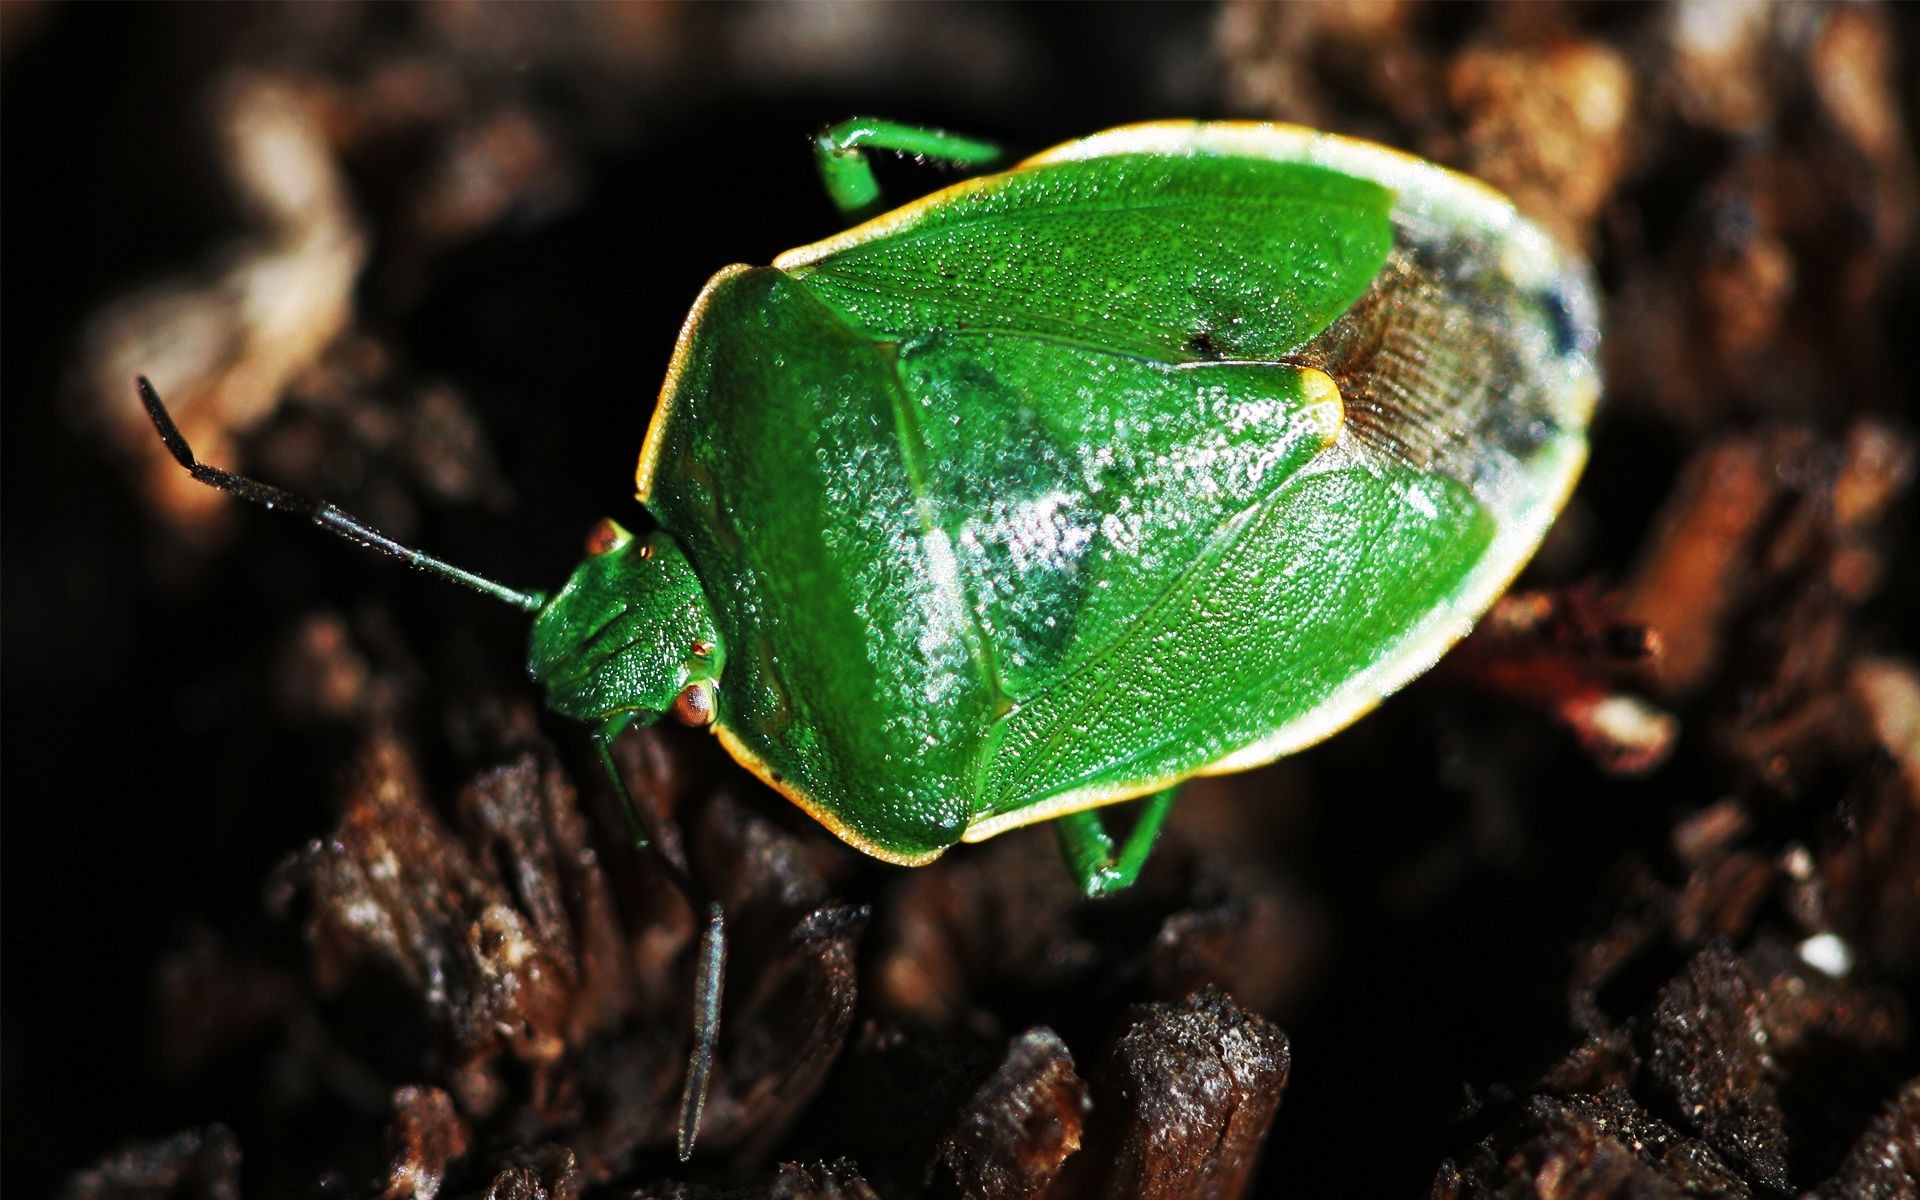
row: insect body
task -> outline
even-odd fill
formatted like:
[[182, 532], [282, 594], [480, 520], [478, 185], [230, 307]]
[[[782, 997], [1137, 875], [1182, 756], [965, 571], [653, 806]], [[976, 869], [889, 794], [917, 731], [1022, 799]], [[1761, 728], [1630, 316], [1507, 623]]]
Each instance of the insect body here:
[[[713, 688], [712, 725], [736, 759], [868, 854], [909, 865], [1019, 825], [1057, 818], [1090, 890], [1112, 881], [1093, 808], [1268, 761], [1331, 734], [1433, 662], [1476, 618], [1532, 552], [1579, 470], [1594, 395], [1594, 301], [1580, 266], [1483, 186], [1381, 148], [1303, 130], [1238, 124], [1151, 124], [1098, 135], [942, 192], [760, 268], [730, 267], [711, 280], [686, 323], [640, 461], [637, 491], [662, 531], [589, 564], [538, 618], [532, 662], [560, 712], [594, 722], [660, 714], [684, 688]], [[635, 687], [642, 657], [660, 670]]]
[[[1585, 267], [1485, 186], [1385, 148], [1288, 126], [1159, 122], [1102, 133], [944, 190], [760, 267], [730, 266], [711, 279], [684, 325], [640, 458], [637, 492], [655, 527], [637, 536], [610, 524], [558, 594], [534, 597], [463, 577], [536, 613], [528, 664], [557, 712], [592, 724], [601, 740], [669, 713], [710, 726], [739, 761], [857, 848], [905, 865], [1024, 824], [1056, 820], [1069, 864], [1089, 894], [1125, 885], [1138, 873], [1181, 780], [1256, 766], [1329, 736], [1432, 664], [1476, 620], [1533, 552], [1579, 472], [1596, 395], [1597, 308]], [[821, 135], [822, 174], [845, 211], [874, 206], [862, 146], [978, 163], [991, 148], [937, 132], [856, 120]], [[1099, 806], [1152, 797], [1122, 848], [1102, 831]], [[308, 514], [363, 542], [378, 536], [334, 510], [309, 505]], [[704, 970], [717, 1016], [719, 913], [714, 909]], [[182, 442], [175, 455], [219, 487], [263, 487], [193, 463]]]

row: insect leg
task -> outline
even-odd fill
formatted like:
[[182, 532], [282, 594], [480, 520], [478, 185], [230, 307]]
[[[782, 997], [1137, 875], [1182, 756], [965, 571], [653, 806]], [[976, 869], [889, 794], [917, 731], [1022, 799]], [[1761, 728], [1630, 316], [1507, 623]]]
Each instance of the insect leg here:
[[1179, 789], [1176, 785], [1146, 797], [1134, 826], [1116, 853], [1114, 842], [1106, 832], [1098, 809], [1091, 809], [1063, 816], [1056, 821], [1062, 852], [1083, 893], [1094, 898], [1131, 886], [1144, 866]]
[[593, 736], [602, 765], [620, 803], [637, 847], [650, 850], [658, 864], [698, 917], [704, 915], [694, 975], [692, 1039], [679, 1114], [676, 1149], [682, 1163], [691, 1158], [706, 1103], [719, 1032], [727, 945], [724, 908], [696, 885], [685, 865], [668, 854], [635, 804], [611, 754], [611, 741], [625, 723], [608, 723], [596, 729]]
[[836, 207], [850, 222], [871, 215], [880, 207], [880, 190], [865, 153], [869, 149], [886, 150], [962, 167], [983, 166], [999, 158], [1002, 151], [993, 144], [936, 129], [865, 117], [854, 117], [821, 131], [815, 138], [816, 159], [825, 188]]

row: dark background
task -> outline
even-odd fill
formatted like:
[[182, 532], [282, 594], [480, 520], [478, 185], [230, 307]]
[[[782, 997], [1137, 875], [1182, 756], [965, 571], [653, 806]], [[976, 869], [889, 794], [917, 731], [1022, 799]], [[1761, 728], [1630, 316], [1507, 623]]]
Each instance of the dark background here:
[[[1118, 123], [1169, 116], [1275, 116], [1380, 139], [1488, 174], [1593, 253], [1610, 301], [1609, 389], [1588, 478], [1530, 582], [1626, 585], [1640, 616], [1689, 608], [1654, 579], [1662, 525], [1700, 455], [1736, 443], [1768, 465], [1772, 529], [1834, 489], [1866, 420], [1895, 455], [1912, 453], [1914, 277], [1912, 9], [1819, 10], [1767, 24], [1708, 101], [1682, 93], [1672, 9], [1580, 5], [1421, 7], [1379, 19], [1208, 5], [526, 7], [5, 5], [0, 33], [0, 247], [4, 429], [4, 1186], [36, 1196], [120, 1146], [219, 1121], [237, 1133], [248, 1191], [364, 1185], [378, 1173], [381, 1121], [276, 1079], [303, 1034], [265, 1017], [214, 1052], [180, 1051], [195, 964], [242, 962], [273, 1008], [310, 976], [299, 921], [266, 903], [278, 865], [331, 826], [366, 726], [313, 698], [313, 640], [342, 629], [388, 686], [438, 804], [478, 766], [458, 706], [514, 692], [522, 619], [288, 523], [186, 494], [142, 428], [129, 379], [101, 375], [129, 346], [101, 314], [145, 286], [215, 271], [264, 226], [224, 174], [215, 114], [237, 71], [296, 83], [333, 151], [366, 247], [345, 330], [289, 372], [286, 402], [176, 376], [162, 328], [150, 367], [211, 459], [331, 498], [451, 560], [528, 588], [558, 581], [596, 516], [631, 520], [631, 465], [681, 316], [712, 270], [817, 239], [837, 224], [812, 172], [807, 135], [854, 112], [946, 125], [1026, 152]], [[1694, 896], [1713, 871], [1674, 852], [1675, 826], [1731, 797], [1746, 816], [1738, 842], [1762, 865], [1801, 845], [1828, 863], [1902, 750], [1740, 742], [1756, 708], [1779, 720], [1849, 691], [1859, 656], [1912, 660], [1919, 598], [1910, 518], [1896, 498], [1856, 527], [1828, 519], [1820, 552], [1741, 574], [1707, 666], [1682, 683], [1629, 672], [1596, 677], [1654, 695], [1683, 721], [1675, 758], [1645, 781], [1609, 777], [1544, 715], [1428, 681], [1332, 744], [1245, 779], [1199, 787], [1171, 858], [1249, 860], [1267, 937], [1237, 955], [1274, 962], [1249, 1000], [1292, 1038], [1294, 1071], [1255, 1186], [1259, 1194], [1410, 1194], [1503, 1126], [1503, 1108], [1585, 1035], [1568, 1011], [1575, 965], [1647, 895]], [[1565, 95], [1474, 81], [1470, 56], [1500, 49], [1535, 63], [1573, 46], [1619, 64], [1631, 117], [1566, 160], [1525, 145], [1525, 106]], [[1874, 1045], [1885, 1066], [1839, 1088], [1833, 1128], [1792, 1154], [1794, 1188], [1819, 1184], [1915, 1065], [1913, 954], [1873, 957], [1863, 927], [1843, 928], [1862, 948], [1861, 982], [1898, 1030]], [[1127, 1002], [1166, 998], [1139, 981], [1087, 995], [1066, 984], [1008, 985], [1007, 966], [961, 1022], [989, 1043], [1044, 1022], [1092, 1063]], [[1674, 934], [1610, 998], [1623, 1029], [1698, 948], [1775, 946], [1849, 918], [1796, 912], [1784, 883], [1706, 933]], [[1840, 19], [1884, 57], [1861, 103], [1893, 129], [1892, 145], [1835, 117], [1818, 47]], [[886, 910], [908, 884], [783, 813], [767, 819], [821, 860], [836, 892]], [[679, 730], [667, 750], [752, 806], [785, 809]], [[740, 1166], [736, 1183], [778, 1159], [851, 1153], [817, 1112], [791, 1143]], [[1803, 677], [1769, 675], [1803, 629], [1832, 630]], [[1045, 830], [1009, 836], [1039, 850], [960, 850], [1017, 871], [1052, 854]], [[1155, 935], [1150, 906], [1095, 931], [1101, 947]], [[887, 164], [882, 179], [903, 199], [939, 181], [911, 164]], [[1852, 592], [1832, 582], [1842, 550], [1871, 558], [1870, 582]], [[581, 739], [547, 721], [564, 761], [586, 780]], [[502, 145], [498, 179], [461, 182]], [[485, 1184], [476, 1160], [455, 1193]], [[1727, 115], [1744, 86], [1757, 110]]]

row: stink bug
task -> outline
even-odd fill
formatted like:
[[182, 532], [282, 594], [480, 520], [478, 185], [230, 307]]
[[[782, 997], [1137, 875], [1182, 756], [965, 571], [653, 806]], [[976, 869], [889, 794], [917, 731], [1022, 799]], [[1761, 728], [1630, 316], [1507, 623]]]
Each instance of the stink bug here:
[[[607, 522], [559, 592], [521, 593], [396, 544], [339, 510], [197, 463], [144, 379], [141, 396], [173, 455], [203, 483], [303, 515], [354, 540], [517, 605], [534, 616], [528, 666], [556, 712], [589, 724], [615, 792], [628, 799], [607, 747], [624, 728], [668, 715], [711, 728], [738, 761], [859, 850], [907, 866], [1018, 826], [1053, 820], [1070, 869], [1090, 896], [1135, 879], [1184, 779], [1261, 765], [1331, 735], [1427, 668], [1469, 629], [1534, 551], [1581, 469], [1596, 391], [1597, 311], [1587, 268], [1485, 186], [1406, 155], [1354, 140], [1273, 124], [1167, 122], [1113, 129], [953, 186], [759, 267], [729, 266], [710, 280], [683, 326], [639, 460], [636, 491], [653, 524], [639, 535]], [[815, 148], [831, 197], [850, 217], [878, 206], [867, 148], [980, 166], [994, 148], [936, 131], [856, 119], [822, 133]], [[725, 917], [682, 870], [668, 867], [685, 896], [706, 914], [679, 1151], [691, 1153], [718, 1023]], [[1103, 831], [1100, 807], [1139, 797], [1146, 805], [1121, 847]]]

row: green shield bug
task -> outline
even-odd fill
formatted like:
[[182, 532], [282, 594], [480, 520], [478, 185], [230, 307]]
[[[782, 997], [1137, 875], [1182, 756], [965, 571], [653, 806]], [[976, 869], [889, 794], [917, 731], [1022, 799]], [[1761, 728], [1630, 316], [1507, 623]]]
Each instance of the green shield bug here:
[[[906, 866], [1015, 827], [1051, 820], [1082, 890], [1094, 896], [1134, 880], [1184, 779], [1255, 767], [1330, 736], [1434, 663], [1496, 598], [1543, 538], [1581, 468], [1596, 388], [1597, 306], [1586, 267], [1484, 185], [1382, 147], [1290, 126], [1168, 121], [1110, 130], [950, 187], [759, 267], [728, 266], [705, 286], [682, 330], [640, 455], [636, 491], [654, 526], [638, 536], [607, 522], [572, 577], [552, 596], [518, 592], [394, 543], [341, 511], [196, 462], [144, 379], [141, 395], [174, 456], [206, 484], [294, 513], [533, 613], [529, 667], [556, 712], [589, 724], [616, 792], [628, 799], [606, 747], [624, 728], [668, 715], [711, 728], [737, 760], [854, 847]], [[867, 148], [982, 165], [994, 148], [937, 131], [857, 119], [822, 133], [816, 147], [830, 196], [850, 217], [878, 207]], [[681, 1155], [691, 1153], [718, 1024], [725, 918], [684, 872], [667, 869], [706, 920], [697, 972], [695, 1045], [681, 1115]], [[1137, 797], [1147, 802], [1122, 846], [1107, 836], [1097, 809]]]

